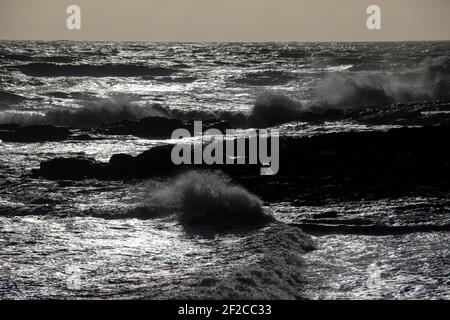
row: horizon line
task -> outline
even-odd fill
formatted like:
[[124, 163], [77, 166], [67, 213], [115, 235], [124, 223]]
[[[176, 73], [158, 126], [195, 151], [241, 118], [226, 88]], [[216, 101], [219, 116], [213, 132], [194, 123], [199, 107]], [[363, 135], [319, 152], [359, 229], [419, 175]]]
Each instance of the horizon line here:
[[262, 43], [260, 44], [267, 43], [383, 43], [406, 42], [450, 42], [450, 39], [438, 39], [416, 40], [346, 40], [278, 40], [225, 40], [227, 41], [221, 40], [150, 40], [85, 40], [63, 39], [10, 39], [0, 38], [0, 41], [25, 41], [48, 42], [124, 42], [147, 43]]

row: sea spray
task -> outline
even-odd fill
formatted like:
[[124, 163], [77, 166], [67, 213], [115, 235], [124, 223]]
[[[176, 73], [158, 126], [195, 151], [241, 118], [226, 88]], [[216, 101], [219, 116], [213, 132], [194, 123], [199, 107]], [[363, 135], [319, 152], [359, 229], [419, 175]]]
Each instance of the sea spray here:
[[51, 110], [43, 114], [38, 112], [24, 112], [6, 111], [0, 112], [0, 124], [16, 123], [26, 125], [47, 124], [80, 128], [92, 128], [122, 120], [131, 120], [135, 121], [149, 116], [167, 117], [168, 113], [164, 108], [157, 104], [145, 106], [139, 105], [122, 96], [116, 96], [91, 102], [79, 108], [63, 109], [57, 109]]
[[248, 112], [240, 112], [201, 110], [180, 110], [162, 106], [157, 104], [141, 106], [123, 97], [102, 99], [77, 109], [55, 109], [46, 113], [5, 111], [0, 112], [0, 124], [18, 123], [27, 125], [38, 124], [50, 124], [86, 128], [90, 128], [122, 120], [137, 120], [152, 116], [173, 118], [182, 120], [217, 119], [227, 120], [234, 128], [261, 128], [273, 126], [292, 121], [301, 121], [304, 115], [327, 109], [338, 109], [342, 110], [385, 105], [393, 103], [404, 103], [418, 101], [448, 100], [450, 96], [450, 56], [443, 56], [426, 58], [414, 69], [409, 69], [399, 73], [389, 73], [377, 71], [339, 72], [328, 73], [323, 79], [317, 81], [311, 89], [311, 97], [308, 103], [303, 104], [286, 94], [272, 90], [266, 90], [257, 95], [252, 109]]
[[331, 73], [326, 76], [323, 80], [317, 82], [313, 90], [313, 99], [310, 105], [321, 106], [325, 108], [342, 109], [351, 109], [361, 107], [379, 106], [394, 103], [418, 101], [430, 101], [438, 99], [450, 99], [450, 58], [447, 56], [423, 59], [418, 68], [405, 71], [401, 73], [369, 72], [353, 72]]
[[178, 212], [178, 218], [183, 225], [188, 226], [202, 226], [214, 227], [220, 230], [227, 230], [235, 228], [240, 228], [260, 226], [274, 221], [274, 219], [266, 210], [263, 206], [263, 202], [255, 195], [240, 186], [230, 183], [227, 177], [218, 173], [209, 172], [189, 171], [178, 176], [166, 186], [155, 192], [150, 195], [151, 202], [155, 204], [163, 205], [169, 208], [175, 208]]

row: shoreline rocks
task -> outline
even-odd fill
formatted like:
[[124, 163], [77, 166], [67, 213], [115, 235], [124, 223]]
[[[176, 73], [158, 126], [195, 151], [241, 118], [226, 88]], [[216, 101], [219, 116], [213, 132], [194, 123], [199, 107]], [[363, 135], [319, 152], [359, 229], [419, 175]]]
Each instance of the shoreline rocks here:
[[[177, 129], [186, 129], [193, 134], [193, 124], [194, 120], [184, 120], [184, 121], [177, 119], [162, 117], [147, 117], [136, 121], [128, 120], [124, 120], [105, 125], [99, 128], [95, 129], [95, 132], [105, 135], [130, 135], [142, 138], [159, 139], [157, 138], [166, 139], [170, 139], [173, 132]], [[206, 120], [202, 120], [204, 130], [214, 128], [224, 132], [227, 129], [232, 129], [231, 125], [225, 120], [208, 119]]]
[[450, 150], [447, 145], [450, 138], [450, 125], [441, 125], [430, 127], [392, 129], [385, 132], [353, 132], [328, 134], [306, 138], [280, 138], [280, 170], [276, 176], [259, 176], [259, 165], [174, 165], [171, 160], [172, 145], [163, 145], [152, 148], [134, 157], [126, 154], [114, 154], [108, 163], [101, 163], [89, 158], [54, 159], [42, 162], [40, 169], [32, 171], [34, 176], [50, 179], [84, 179], [88, 178], [103, 179], [137, 179], [172, 175], [184, 170], [221, 170], [265, 200], [280, 200], [287, 199], [299, 203], [313, 203], [322, 201], [326, 198], [345, 199], [355, 199], [375, 197], [391, 197], [401, 194], [435, 192], [442, 190], [450, 190]]
[[66, 128], [62, 127], [55, 126], [49, 125], [41, 125], [23, 126], [15, 124], [7, 124], [5, 125], [0, 125], [0, 140], [7, 142], [32, 142], [55, 141], [60, 141], [68, 139], [70, 135], [70, 130]]

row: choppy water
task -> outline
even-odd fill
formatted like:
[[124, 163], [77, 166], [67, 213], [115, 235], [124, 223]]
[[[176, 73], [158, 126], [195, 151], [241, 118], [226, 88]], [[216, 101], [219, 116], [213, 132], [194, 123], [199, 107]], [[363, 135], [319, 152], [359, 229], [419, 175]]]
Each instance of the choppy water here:
[[[226, 298], [339, 298], [446, 299], [450, 297], [449, 233], [444, 231], [420, 231], [422, 225], [441, 226], [450, 224], [450, 201], [448, 193], [431, 197], [412, 197], [334, 203], [314, 207], [283, 203], [264, 203], [264, 208], [284, 223], [326, 224], [337, 228], [312, 238], [317, 249], [309, 252], [311, 244], [295, 227], [276, 223], [263, 229], [230, 234], [200, 235], [185, 229], [176, 211], [149, 219], [136, 219], [130, 214], [149, 206], [150, 195], [170, 182], [164, 180], [123, 182], [113, 181], [49, 181], [25, 176], [42, 161], [59, 156], [87, 155], [106, 162], [115, 153], [136, 154], [168, 141], [143, 139], [129, 136], [110, 136], [100, 140], [29, 143], [0, 142], [0, 298], [160, 298], [184, 296]], [[52, 110], [69, 110], [63, 117], [51, 118], [75, 126], [79, 123], [71, 112], [87, 106], [102, 107], [90, 117], [111, 117], [103, 112], [111, 105], [130, 105], [144, 107], [155, 102], [184, 114], [227, 111], [248, 114], [260, 92], [270, 89], [286, 94], [306, 106], [326, 97], [329, 103], [340, 108], [351, 108], [353, 103], [368, 104], [365, 86], [377, 87], [390, 81], [380, 102], [398, 102], [427, 101], [430, 105], [448, 97], [448, 86], [434, 92], [425, 84], [436, 80], [433, 59], [448, 58], [450, 43], [324, 44], [183, 44], [40, 42], [0, 42], [0, 122], [38, 123], [43, 118], [35, 117]], [[322, 123], [292, 122], [278, 126], [282, 135], [303, 136], [346, 131], [388, 130], [397, 124], [370, 124], [353, 119]], [[409, 231], [401, 234], [382, 233], [375, 235], [340, 230], [339, 226], [359, 227], [377, 224], [387, 227], [407, 226]], [[132, 116], [137, 118], [148, 114], [133, 111]], [[337, 77], [344, 77], [344, 83], [357, 83], [349, 88]]]

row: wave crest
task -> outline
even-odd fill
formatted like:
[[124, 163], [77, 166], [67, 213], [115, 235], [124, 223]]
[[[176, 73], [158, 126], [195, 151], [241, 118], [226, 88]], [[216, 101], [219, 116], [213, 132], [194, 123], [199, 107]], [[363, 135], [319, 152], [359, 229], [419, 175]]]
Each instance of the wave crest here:
[[304, 109], [301, 103], [283, 94], [275, 92], [266, 91], [258, 96], [251, 112], [251, 120], [255, 126], [260, 127], [272, 126], [278, 124], [294, 120], [300, 117]]
[[197, 273], [191, 278], [188, 286], [175, 287], [168, 293], [166, 298], [179, 299], [303, 299], [302, 288], [304, 282], [303, 271], [304, 265], [303, 254], [315, 249], [316, 245], [313, 239], [297, 228], [280, 223], [275, 224], [251, 234], [235, 244], [233, 252], [228, 253], [227, 259], [236, 262], [230, 270], [223, 268], [220, 273], [216, 270], [209, 272]]
[[427, 58], [420, 65], [419, 70], [411, 70], [407, 72], [399, 74], [392, 74], [377, 72], [364, 72], [331, 74], [327, 76], [314, 87], [313, 91], [314, 99], [313, 104], [329, 108], [340, 109], [346, 109], [379, 105], [384, 105], [392, 103], [442, 99], [450, 99], [450, 58], [446, 56], [434, 58]]
[[116, 97], [101, 100], [95, 103], [89, 104], [83, 107], [75, 109], [59, 109], [51, 110], [44, 114], [34, 112], [28, 113], [9, 111], [0, 112], [0, 124], [5, 124], [14, 123], [26, 125], [47, 124], [62, 126], [66, 126], [78, 128], [91, 128], [106, 124], [112, 123], [121, 120], [138, 120], [142, 118], [153, 116], [158, 117], [167, 117], [169, 112], [161, 106], [157, 104], [145, 106], [141, 106], [131, 102], [127, 98], [121, 97]]
[[264, 210], [262, 201], [256, 196], [242, 187], [232, 184], [222, 175], [216, 173], [208, 172], [189, 171], [180, 175], [171, 184], [151, 195], [151, 203], [165, 204], [168, 208], [176, 208], [179, 212], [179, 219], [183, 225], [190, 227], [194, 226], [201, 227], [213, 227], [222, 230], [258, 226], [274, 221], [274, 218]]

